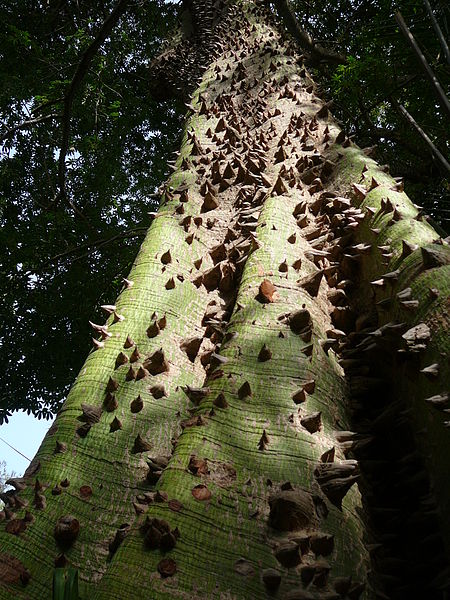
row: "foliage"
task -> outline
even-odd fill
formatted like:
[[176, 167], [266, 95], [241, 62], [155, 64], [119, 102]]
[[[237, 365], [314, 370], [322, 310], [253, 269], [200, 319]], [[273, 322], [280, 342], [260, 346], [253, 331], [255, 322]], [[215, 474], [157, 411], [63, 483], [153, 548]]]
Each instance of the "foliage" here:
[[67, 203], [56, 198], [62, 103], [59, 99], [65, 92], [82, 54], [115, 3], [48, 2], [44, 8], [28, 0], [0, 3], [2, 13], [0, 110], [3, 132], [28, 119], [53, 114], [57, 117], [17, 131], [5, 138], [0, 166], [1, 272], [1, 354], [4, 376], [0, 399], [0, 424], [14, 410], [22, 408], [40, 417], [49, 417], [59, 406], [90, 346], [89, 320], [102, 320], [98, 306], [113, 301], [134, 258], [139, 240], [151, 222], [147, 211], [155, 209], [153, 194], [166, 175], [166, 157], [177, 145], [180, 126], [173, 103], [154, 103], [147, 94], [146, 64], [159, 49], [168, 27], [173, 23], [174, 6], [160, 2], [133, 3], [96, 56], [77, 93], [72, 110], [70, 148], [67, 158], [67, 195], [79, 212], [75, 213]]
[[53, 589], [52, 600], [80, 600], [78, 584], [78, 570], [70, 567], [68, 568], [56, 568], [54, 572], [53, 581]]
[[[437, 103], [431, 85], [423, 74], [413, 53], [397, 26], [394, 16], [395, 10], [400, 10], [444, 90], [450, 95], [450, 67], [446, 61], [424, 4], [422, 0], [402, 0], [396, 4], [388, 0], [340, 0], [332, 3], [322, 0], [312, 3], [294, 0], [297, 19], [317, 40], [347, 55], [347, 63], [336, 68], [327, 66], [321, 71], [321, 81], [326, 97], [334, 100], [333, 113], [341, 120], [346, 131], [363, 147], [377, 145], [377, 160], [389, 164], [392, 175], [405, 177], [405, 189], [415, 202], [423, 207], [447, 231], [450, 225], [450, 185], [447, 174], [443, 172], [423, 141], [398, 112], [392, 99], [404, 105], [446, 158], [450, 161], [450, 142], [448, 117]], [[446, 3], [434, 0], [432, 7], [446, 38], [450, 39], [450, 10]]]
[[1, 491], [2, 493], [5, 488], [5, 482], [9, 477], [8, 473], [7, 472], [7, 466], [5, 461], [1, 460], [0, 463], [0, 493]]
[[[167, 156], [177, 147], [183, 109], [172, 102], [153, 102], [147, 92], [147, 63], [161, 50], [161, 42], [175, 25], [178, 6], [158, 0], [130, 2], [124, 15], [95, 56], [77, 89], [70, 117], [69, 151], [66, 157], [66, 201], [58, 196], [58, 160], [62, 131], [63, 99], [81, 58], [116, 3], [108, 0], [102, 3], [51, 0], [43, 5], [28, 0], [0, 1], [2, 14], [0, 107], [2, 146], [0, 165], [0, 242], [4, 250], [1, 264], [0, 295], [1, 300], [0, 351], [4, 374], [0, 400], [0, 424], [14, 411], [22, 408], [42, 419], [50, 416], [61, 404], [89, 348], [91, 333], [87, 320], [102, 322], [99, 305], [113, 302], [128, 271], [157, 202], [152, 195], [167, 175]], [[320, 74], [324, 94], [335, 99], [334, 112], [362, 146], [379, 143], [379, 158], [391, 165], [393, 174], [406, 176], [407, 190], [444, 225], [450, 210], [448, 185], [425, 146], [391, 106], [391, 95], [404, 104], [448, 158], [450, 147], [444, 118], [407, 45], [394, 24], [392, 4], [386, 0], [340, 0], [331, 4], [322, 0], [312, 3], [292, 1], [299, 22], [320, 42], [348, 55], [347, 63], [338, 67], [324, 64]], [[450, 85], [449, 71], [439, 51], [439, 45], [420, 0], [403, 0], [401, 9], [444, 87]], [[442, 28], [447, 29], [448, 8], [441, 7], [438, 15]], [[31, 120], [39, 121], [17, 129], [19, 124]]]

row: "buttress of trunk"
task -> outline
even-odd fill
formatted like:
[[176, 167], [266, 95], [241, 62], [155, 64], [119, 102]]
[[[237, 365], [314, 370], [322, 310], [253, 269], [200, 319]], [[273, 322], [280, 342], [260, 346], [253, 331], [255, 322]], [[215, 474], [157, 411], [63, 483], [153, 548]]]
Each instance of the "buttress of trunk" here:
[[450, 545], [450, 526], [448, 518], [450, 495], [447, 461], [450, 443], [448, 414], [450, 381], [449, 346], [450, 249], [428, 223], [420, 208], [411, 203], [404, 192], [402, 181], [392, 179], [385, 170], [357, 148], [349, 147], [342, 150], [341, 168], [335, 172], [333, 184], [340, 193], [349, 195], [356, 206], [365, 211], [365, 217], [352, 243], [344, 252], [342, 269], [350, 304], [347, 310], [348, 336], [341, 350], [341, 365], [345, 368], [350, 390], [350, 403], [353, 425], [360, 435], [371, 436], [371, 443], [356, 450], [367, 493], [366, 507], [371, 529], [382, 543], [374, 554], [374, 565], [391, 599], [413, 595], [439, 599], [449, 589], [448, 560]]
[[[369, 542], [358, 485], [362, 473], [351, 452], [371, 442], [373, 435], [352, 432], [347, 414], [352, 380], [347, 381], [338, 355], [356, 324], [346, 297], [343, 247], [358, 245], [358, 229], [372, 218], [372, 210], [347, 194], [363, 154], [342, 135], [315, 91], [315, 86], [292, 47], [257, 3], [194, 2], [190, 3], [192, 32], [166, 53], [159, 67], [167, 69], [167, 88], [189, 90], [201, 75], [199, 85], [193, 92], [180, 155], [165, 188], [165, 198], [115, 306], [104, 307], [111, 314], [105, 326], [95, 326], [96, 344], [55, 422], [23, 479], [15, 482], [16, 492], [8, 494], [1, 534], [0, 598], [50, 598], [54, 567], [69, 564], [78, 569], [86, 598], [223, 598], [370, 598], [381, 582], [370, 579]], [[356, 312], [374, 305], [364, 287], [360, 298], [351, 299]], [[382, 275], [375, 260], [363, 278]], [[419, 239], [434, 237], [426, 223]], [[170, 79], [176, 69], [184, 76], [184, 83]], [[401, 195], [407, 211], [415, 213], [408, 200]]]

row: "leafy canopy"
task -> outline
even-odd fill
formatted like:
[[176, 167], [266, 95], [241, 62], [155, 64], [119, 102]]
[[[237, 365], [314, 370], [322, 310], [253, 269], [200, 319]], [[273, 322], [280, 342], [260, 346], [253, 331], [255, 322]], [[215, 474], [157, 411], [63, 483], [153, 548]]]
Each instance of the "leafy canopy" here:
[[[58, 194], [58, 163], [64, 123], [64, 100], [78, 66], [116, 3], [92, 3], [73, 0], [53, 0], [43, 3], [30, 0], [0, 0], [2, 19], [0, 41], [0, 113], [1, 117], [0, 208], [2, 253], [0, 287], [1, 308], [0, 337], [3, 374], [0, 399], [0, 423], [20, 407], [44, 419], [57, 410], [91, 346], [89, 321], [102, 322], [99, 306], [113, 302], [128, 271], [157, 204], [154, 192], [167, 175], [167, 160], [178, 145], [184, 108], [174, 102], [154, 102], [148, 95], [147, 66], [176, 25], [177, 5], [156, 0], [128, 2], [124, 13], [96, 52], [76, 89], [70, 113], [69, 143], [65, 161], [65, 198]], [[384, 0], [350, 0], [305, 2], [297, 0], [291, 4], [301, 25], [322, 44], [348, 55], [346, 65], [323, 65], [317, 75], [326, 95], [335, 100], [334, 112], [362, 146], [379, 143], [379, 159], [391, 165], [393, 174], [406, 177], [407, 191], [444, 224], [450, 212], [448, 184], [425, 145], [391, 105], [392, 96], [405, 105], [445, 155], [449, 156], [448, 125], [408, 46], [395, 25], [391, 2]], [[450, 74], [422, 2], [405, 0], [400, 7], [442, 84], [448, 91]], [[448, 38], [448, 7], [436, 4], [436, 15]]]

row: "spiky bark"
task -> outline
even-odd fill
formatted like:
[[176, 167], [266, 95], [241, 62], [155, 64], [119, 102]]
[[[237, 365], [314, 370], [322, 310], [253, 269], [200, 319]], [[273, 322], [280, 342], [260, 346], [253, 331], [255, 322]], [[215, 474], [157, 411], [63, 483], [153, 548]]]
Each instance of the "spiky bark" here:
[[[261, 598], [273, 593], [283, 598], [370, 598], [384, 588], [398, 598], [408, 574], [389, 538], [371, 567], [368, 552], [378, 530], [388, 538], [376, 521], [377, 510], [402, 509], [410, 518], [428, 516], [419, 507], [402, 505], [409, 478], [390, 494], [376, 490], [394, 475], [381, 440], [409, 407], [413, 422], [430, 419], [417, 447], [413, 426], [405, 425], [409, 453], [419, 450], [433, 454], [426, 466], [423, 496], [433, 503], [428, 472], [445, 501], [449, 491], [432, 442], [436, 430], [441, 437], [442, 423], [424, 399], [442, 390], [449, 364], [437, 358], [445, 347], [443, 307], [448, 284], [448, 248], [442, 244], [422, 251], [400, 246], [404, 238], [425, 247], [438, 237], [394, 181], [341, 133], [291, 44], [257, 3], [192, 2], [190, 34], [158, 64], [171, 89], [187, 90], [201, 73], [201, 81], [192, 94], [180, 155], [165, 188], [165, 198], [115, 307], [106, 307], [110, 315], [67, 400], [23, 480], [16, 482], [17, 492], [8, 495], [1, 535], [0, 598], [50, 598], [53, 571], [67, 561], [79, 570], [86, 598]], [[426, 321], [432, 332], [424, 342], [401, 334]], [[384, 358], [387, 352], [406, 356], [401, 379]], [[439, 360], [439, 373], [416, 374], [415, 365], [423, 354], [422, 367]], [[410, 468], [393, 439], [388, 444], [401, 468]], [[439, 574], [444, 558], [427, 572], [426, 585]], [[435, 544], [442, 544], [441, 529], [434, 519]], [[357, 484], [363, 471], [364, 509]], [[395, 562], [399, 581], [392, 582], [391, 563]], [[389, 298], [374, 297], [373, 288], [382, 290]], [[406, 325], [381, 327], [396, 319]], [[379, 572], [370, 581], [369, 568]], [[405, 296], [395, 294], [411, 285]]]

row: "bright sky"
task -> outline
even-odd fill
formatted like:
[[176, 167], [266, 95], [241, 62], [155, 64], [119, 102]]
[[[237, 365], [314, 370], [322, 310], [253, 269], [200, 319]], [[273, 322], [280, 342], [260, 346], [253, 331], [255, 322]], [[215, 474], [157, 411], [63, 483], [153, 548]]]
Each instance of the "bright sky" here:
[[38, 420], [31, 415], [27, 415], [25, 411], [15, 412], [9, 419], [9, 423], [0, 426], [0, 459], [6, 462], [8, 472], [15, 472], [16, 476], [21, 476], [30, 462], [8, 446], [7, 443], [14, 447], [20, 452], [30, 459], [32, 459], [38, 449], [45, 434], [51, 425], [52, 421], [43, 420]]

